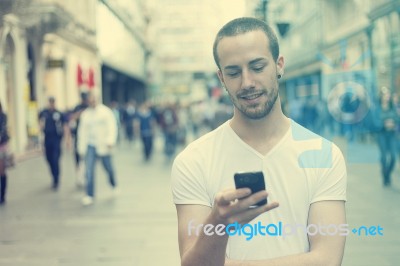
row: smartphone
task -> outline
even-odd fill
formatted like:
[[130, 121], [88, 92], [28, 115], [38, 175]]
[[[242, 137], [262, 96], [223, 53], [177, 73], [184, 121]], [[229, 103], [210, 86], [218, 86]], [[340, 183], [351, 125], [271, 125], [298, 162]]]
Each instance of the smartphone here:
[[[265, 190], [265, 184], [263, 172], [243, 172], [239, 173], [234, 173], [234, 178], [236, 189], [243, 188], [250, 188], [252, 194], [262, 190]], [[264, 205], [267, 203], [267, 199], [264, 199], [252, 206], [250, 207], [255, 207]]]

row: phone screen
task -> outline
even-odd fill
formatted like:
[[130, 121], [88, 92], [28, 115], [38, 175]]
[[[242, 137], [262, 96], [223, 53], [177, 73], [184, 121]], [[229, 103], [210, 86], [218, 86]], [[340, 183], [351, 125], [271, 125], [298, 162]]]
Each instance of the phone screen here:
[[[252, 194], [262, 190], [265, 190], [265, 184], [263, 172], [245, 172], [241, 173], [237, 173], [234, 175], [235, 185], [237, 189], [242, 188], [250, 188]], [[263, 205], [267, 203], [267, 199], [264, 199], [257, 203], [253, 207], [259, 206]]]

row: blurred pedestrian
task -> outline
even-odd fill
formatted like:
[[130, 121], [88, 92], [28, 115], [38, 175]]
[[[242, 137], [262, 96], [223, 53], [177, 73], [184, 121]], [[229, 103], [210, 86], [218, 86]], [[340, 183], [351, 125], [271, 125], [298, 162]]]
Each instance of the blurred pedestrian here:
[[79, 154], [77, 146], [78, 135], [77, 137], [81, 114], [88, 106], [88, 96], [86, 92], [82, 92], [81, 95], [81, 101], [73, 110], [69, 120], [70, 130], [71, 128], [71, 134], [73, 138], [74, 142], [74, 154], [76, 174], [76, 183], [78, 187], [80, 187], [84, 185], [84, 165], [83, 160]]
[[136, 126], [139, 130], [143, 146], [143, 151], [144, 159], [146, 162], [150, 160], [152, 154], [153, 148], [154, 131], [157, 123], [155, 116], [151, 110], [149, 103], [145, 102], [145, 103], [141, 104], [138, 111], [137, 116], [137, 126]]
[[177, 144], [177, 135], [179, 127], [179, 123], [175, 104], [168, 103], [161, 113], [160, 121], [160, 125], [162, 129], [164, 136], [165, 143], [164, 146], [164, 152], [168, 160], [171, 160], [175, 153]]
[[314, 98], [308, 98], [305, 103], [303, 107], [302, 114], [303, 112], [303, 118], [304, 126], [315, 133], [316, 131], [315, 124], [318, 118], [318, 114], [316, 104], [316, 102]]
[[86, 177], [86, 194], [82, 201], [82, 205], [89, 205], [93, 203], [95, 191], [95, 165], [97, 158], [101, 158], [102, 164], [108, 175], [110, 184], [116, 192], [116, 181], [115, 174], [112, 162], [112, 147], [116, 144], [117, 134], [117, 123], [114, 115], [110, 108], [98, 102], [99, 100], [97, 95], [92, 91], [88, 96], [89, 107], [82, 113], [80, 124], [78, 131], [78, 150], [81, 156], [84, 156], [86, 169], [85, 173]]
[[132, 100], [128, 102], [124, 111], [123, 112], [123, 125], [124, 123], [126, 137], [130, 144], [131, 143], [132, 143], [134, 139], [134, 128], [133, 130], [134, 125], [134, 121], [136, 114], [136, 106], [134, 101]]
[[[396, 111], [398, 117], [400, 117], [400, 102], [399, 95], [398, 93], [394, 93], [392, 98], [395, 111]], [[398, 156], [400, 161], [400, 121], [398, 124], [397, 122], [396, 133], [396, 141], [397, 145], [396, 147]], [[400, 167], [400, 164], [398, 164], [399, 165]]]
[[121, 120], [122, 120], [121, 115], [121, 111], [118, 102], [114, 101], [113, 100], [110, 104], [110, 108], [112, 111], [116, 120], [117, 124], [117, 141], [119, 144], [120, 140], [120, 136]]
[[44, 135], [44, 142], [45, 154], [51, 173], [53, 181], [52, 186], [54, 190], [58, 189], [60, 176], [60, 167], [61, 147], [61, 143], [64, 136], [66, 141], [66, 146], [69, 147], [70, 145], [70, 132], [68, 126], [68, 122], [66, 116], [60, 111], [56, 109], [54, 97], [49, 97], [48, 102], [48, 108], [46, 108], [39, 113], [39, 118], [40, 126]]
[[375, 122], [375, 126], [377, 129], [377, 141], [379, 148], [380, 154], [381, 172], [383, 179], [383, 186], [391, 186], [391, 175], [393, 171], [395, 165], [396, 157], [396, 128], [399, 122], [399, 117], [395, 109], [393, 104], [391, 92], [388, 90], [383, 90], [383, 91], [379, 100], [379, 107], [374, 111], [378, 113], [374, 114], [377, 120]]
[[304, 118], [303, 114], [304, 104], [301, 98], [294, 98], [288, 102], [289, 107], [288, 105], [289, 112], [288, 110], [289, 116], [289, 117], [295, 121], [300, 124], [304, 124]]
[[8, 133], [7, 126], [7, 116], [5, 112], [3, 110], [1, 103], [0, 104], [0, 205], [5, 204], [6, 200], [7, 178], [6, 171], [8, 154], [8, 143], [10, 138]]

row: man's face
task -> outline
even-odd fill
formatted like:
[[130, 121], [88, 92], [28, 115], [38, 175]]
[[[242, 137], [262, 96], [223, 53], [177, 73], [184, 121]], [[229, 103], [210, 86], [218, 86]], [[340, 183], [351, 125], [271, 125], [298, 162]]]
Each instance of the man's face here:
[[279, 57], [276, 63], [270, 51], [268, 38], [263, 31], [257, 30], [235, 36], [221, 38], [217, 50], [219, 57], [221, 69], [217, 72], [221, 81], [225, 86], [235, 107], [240, 112], [237, 114], [249, 119], [260, 119], [265, 117], [269, 114], [275, 103], [278, 96], [278, 83], [277, 74], [282, 73], [284, 64], [283, 57]]
[[53, 100], [49, 100], [49, 109], [54, 110], [55, 108], [55, 101]]
[[89, 106], [93, 108], [96, 107], [97, 103], [97, 100], [95, 95], [94, 94], [90, 94], [88, 97], [88, 102]]

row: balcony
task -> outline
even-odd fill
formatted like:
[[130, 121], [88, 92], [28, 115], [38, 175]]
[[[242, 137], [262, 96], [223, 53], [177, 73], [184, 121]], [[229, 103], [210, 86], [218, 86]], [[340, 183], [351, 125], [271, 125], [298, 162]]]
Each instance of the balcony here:
[[96, 49], [96, 31], [81, 23], [67, 10], [65, 6], [57, 1], [42, 0], [40, 1], [18, 0], [2, 0], [1, 7], [1, 16], [10, 13], [16, 15], [19, 19], [19, 23], [27, 29], [28, 34], [36, 38], [40, 38], [46, 34], [51, 33], [55, 33], [60, 35], [72, 42], [91, 49]]

